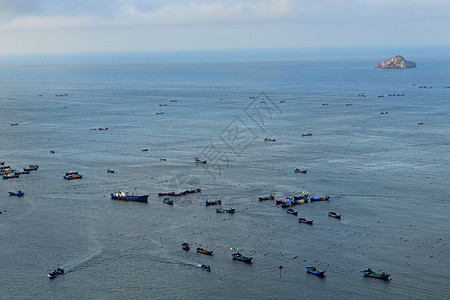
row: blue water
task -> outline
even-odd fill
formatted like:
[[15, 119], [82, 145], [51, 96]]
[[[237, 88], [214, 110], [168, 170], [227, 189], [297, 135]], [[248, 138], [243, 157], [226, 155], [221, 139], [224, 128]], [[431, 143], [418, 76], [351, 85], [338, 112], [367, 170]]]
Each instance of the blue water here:
[[[0, 180], [0, 238], [1, 298], [61, 298], [92, 299], [150, 298], [285, 299], [342, 297], [424, 298], [443, 299], [450, 297], [449, 246], [449, 152], [450, 88], [450, 58], [418, 56], [416, 70], [382, 70], [372, 68], [382, 57], [328, 57], [307, 58], [302, 66], [298, 60], [191, 61], [130, 63], [5, 63], [0, 66], [0, 160], [17, 169], [36, 163], [40, 169], [17, 179]], [[295, 206], [299, 216], [314, 220], [313, 226], [298, 223], [296, 218], [271, 201], [258, 202], [258, 197], [275, 192], [277, 199], [298, 194], [303, 191], [319, 196], [328, 193], [332, 200]], [[109, 200], [109, 193], [119, 189], [132, 191], [136, 186], [138, 192], [151, 194], [147, 204]], [[185, 189], [201, 185], [203, 193], [177, 198], [173, 207], [162, 203], [156, 192]], [[360, 271], [368, 267], [392, 274], [392, 281], [386, 282], [363, 277]], [[215, 213], [215, 207], [204, 207], [204, 199], [223, 198], [223, 208], [236, 208], [235, 215]], [[230, 247], [254, 258], [254, 265], [232, 261]], [[327, 271], [327, 278], [321, 279], [306, 273], [305, 267], [310, 265]], [[46, 276], [58, 264], [65, 268], [66, 274], [50, 281]], [[82, 180], [64, 181], [62, 175], [74, 169], [84, 175]], [[194, 249], [199, 246], [215, 252], [213, 257], [197, 254]], [[25, 191], [23, 198], [8, 197], [8, 191]], [[341, 220], [327, 217], [330, 210], [343, 214]], [[182, 251], [180, 244], [185, 241], [191, 243], [191, 252]], [[194, 156], [209, 160], [207, 165], [194, 164]], [[308, 174], [294, 174], [294, 168], [308, 169]], [[211, 265], [211, 272], [206, 272], [199, 267], [203, 263]], [[276, 142], [263, 142], [264, 137], [276, 138]], [[107, 126], [107, 131], [89, 130]], [[107, 168], [116, 170], [115, 174], [106, 173]], [[301, 137], [308, 132], [314, 133], [311, 137]], [[406, 96], [387, 96], [394, 93]]]

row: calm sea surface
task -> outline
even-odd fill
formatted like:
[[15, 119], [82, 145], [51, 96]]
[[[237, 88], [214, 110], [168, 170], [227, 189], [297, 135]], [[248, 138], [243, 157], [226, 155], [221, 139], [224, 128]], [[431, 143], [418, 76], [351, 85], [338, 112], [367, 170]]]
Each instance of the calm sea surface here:
[[[380, 59], [312, 59], [302, 65], [297, 61], [112, 64], [0, 64], [0, 160], [17, 169], [38, 163], [39, 170], [16, 179], [0, 180], [0, 298], [53, 299], [150, 299], [201, 298], [228, 299], [381, 298], [396, 299], [415, 298], [448, 299], [450, 295], [449, 213], [450, 88], [450, 58], [416, 60], [418, 68], [405, 70], [382, 70], [372, 68]], [[298, 223], [297, 218], [271, 201], [258, 201], [258, 197], [275, 193], [277, 199], [301, 194], [304, 190], [315, 196], [330, 195], [330, 201], [309, 203], [293, 207], [301, 217], [314, 220], [313, 226]], [[110, 200], [109, 193], [118, 190], [132, 191], [137, 186], [136, 194], [150, 194], [148, 204]], [[176, 198], [174, 207], [164, 204], [157, 192], [178, 191], [197, 186], [204, 188], [201, 193]], [[392, 274], [389, 282], [363, 277], [360, 271], [368, 267]], [[203, 201], [223, 198], [223, 208], [236, 208], [236, 214], [217, 214], [214, 206], [205, 206]], [[231, 254], [236, 250], [255, 259], [252, 265], [232, 260]], [[306, 274], [305, 267], [311, 265], [326, 271], [326, 279]], [[51, 281], [45, 275], [59, 264], [67, 273]], [[69, 170], [78, 170], [84, 179], [67, 181], [61, 177]], [[198, 246], [215, 251], [213, 257], [195, 253]], [[25, 191], [23, 198], [8, 197], [8, 191]], [[329, 210], [342, 214], [342, 220], [327, 217]], [[191, 243], [190, 252], [181, 250], [181, 242]], [[194, 164], [194, 157], [209, 161], [206, 165]], [[294, 168], [308, 169], [308, 174], [294, 174]], [[211, 273], [198, 268], [202, 264], [211, 265]], [[264, 137], [277, 139], [273, 142], [264, 142]], [[107, 126], [105, 131], [89, 130]]]

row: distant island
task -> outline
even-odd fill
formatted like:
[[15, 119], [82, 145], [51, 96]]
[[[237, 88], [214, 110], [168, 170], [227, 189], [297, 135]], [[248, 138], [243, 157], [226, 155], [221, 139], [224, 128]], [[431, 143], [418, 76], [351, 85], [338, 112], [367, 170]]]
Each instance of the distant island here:
[[415, 68], [417, 64], [411, 61], [406, 61], [403, 56], [397, 55], [399, 56], [394, 56], [387, 59], [379, 63], [378, 64], [375, 68], [390, 69], [396, 69]]

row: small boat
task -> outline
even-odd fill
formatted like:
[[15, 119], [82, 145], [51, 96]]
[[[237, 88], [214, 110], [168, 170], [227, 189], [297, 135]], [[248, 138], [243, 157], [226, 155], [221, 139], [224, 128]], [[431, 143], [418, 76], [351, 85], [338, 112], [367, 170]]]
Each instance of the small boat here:
[[52, 272], [46, 275], [51, 279], [53, 279], [60, 275], [64, 274], [64, 269], [62, 269], [58, 267], [57, 269], [56, 269]]
[[297, 205], [304, 204], [308, 202], [308, 199], [296, 199], [298, 200], [294, 200], [294, 204]]
[[298, 213], [299, 212], [292, 210], [294, 209], [288, 209], [287, 212], [288, 214], [297, 215]]
[[310, 224], [312, 225], [313, 224], [313, 220], [308, 220], [304, 218], [300, 218], [297, 220], [301, 223]]
[[188, 243], [182, 243], [182, 249], [186, 251], [189, 251], [190, 249], [190, 247]]
[[201, 192], [201, 188], [194, 188], [186, 190], [183, 192], [187, 194], [193, 193], [197, 193]]
[[177, 100], [171, 100], [170, 102], [175, 103], [173, 102], [177, 102]]
[[330, 199], [330, 196], [325, 196], [321, 197], [310, 197], [310, 200], [311, 202], [316, 201], [326, 201]]
[[205, 202], [206, 206], [213, 205], [218, 205], [222, 203], [222, 200], [220, 199], [218, 200], [212, 201], [206, 200]]
[[13, 123], [9, 125], [13, 126], [18, 126], [20, 124], [16, 123]]
[[201, 161], [203, 160], [199, 160], [199, 158], [195, 158], [195, 163], [201, 163], [206, 164], [207, 162], [207, 160]]
[[264, 137], [264, 141], [270, 141], [275, 142], [276, 140], [277, 139], [265, 138]]
[[146, 148], [144, 149], [140, 150], [144, 152], [148, 151], [148, 148]]
[[330, 211], [328, 214], [328, 216], [333, 217], [339, 219], [341, 219], [341, 214], [337, 214], [336, 212]]
[[159, 104], [159, 106], [167, 106], [167, 102], [166, 104]]
[[20, 197], [24, 196], [24, 192], [23, 192], [20, 190], [16, 192], [9, 192], [10, 197], [11, 196], [15, 196]]
[[21, 170], [19, 171], [14, 172], [14, 174], [18, 175], [25, 174], [30, 174], [30, 171]]
[[301, 170], [297, 168], [297, 169], [294, 170], [295, 173], [305, 173], [306, 174], [307, 173], [307, 169]]
[[184, 192], [170, 192], [169, 191], [168, 196], [182, 196], [186, 195], [186, 192], [182, 191]]
[[108, 173], [115, 173], [115, 170], [108, 169], [107, 172]]
[[174, 203], [174, 201], [172, 200], [169, 199], [171, 198], [164, 198], [163, 201], [163, 203], [165, 203], [169, 205], [173, 205]]
[[423, 125], [425, 123], [421, 122], [417, 122], [416, 124], [419, 125]]
[[247, 257], [243, 255], [238, 252], [237, 253], [233, 253], [232, 256], [234, 260], [237, 260], [245, 262], [250, 264], [254, 263], [252, 262], [253, 258], [251, 257]]
[[297, 200], [306, 199], [307, 201], [308, 197], [308, 193], [304, 193], [304, 194], [299, 195], [301, 196], [294, 196], [294, 200]]
[[160, 158], [160, 161], [167, 161], [167, 159], [165, 158]]
[[352, 106], [352, 104], [351, 103], [347, 103], [346, 106]]
[[386, 111], [379, 113], [383, 115], [385, 114], [388, 114], [388, 112]]
[[199, 253], [212, 256], [214, 255], [213, 252], [214, 251], [209, 251], [199, 247], [195, 250]]
[[10, 173], [1, 177], [4, 179], [6, 179], [19, 178], [19, 175], [14, 173]]
[[156, 115], [163, 115], [165, 113], [163, 112], [156, 112]]
[[268, 195], [270, 196], [263, 197], [259, 197], [259, 201], [270, 200], [274, 200], [275, 196], [273, 195]]
[[37, 165], [30, 165], [26, 168], [23, 168], [24, 171], [31, 171], [36, 170], [40, 167]]
[[203, 264], [202, 263], [201, 268], [207, 271], [211, 271], [210, 266], [208, 265]]
[[111, 199], [118, 200], [136, 201], [141, 202], [147, 202], [148, 200], [148, 196], [150, 195], [146, 195], [134, 196], [134, 192], [136, 189], [136, 187], [130, 196], [127, 191], [118, 191], [111, 194], [110, 193]]
[[377, 272], [372, 271], [369, 267], [368, 269], [361, 271], [364, 275], [365, 277], [369, 277], [386, 280], [389, 280], [390, 274], [387, 274], [384, 272], [379, 273]]
[[304, 134], [301, 134], [302, 137], [307, 136], [312, 136], [312, 133], [308, 133]]
[[289, 199], [285, 200], [283, 200], [281, 204], [282, 207], [290, 207], [294, 205], [295, 205], [293, 200]]
[[383, 98], [385, 96], [383, 95], [378, 95], [378, 98]]
[[98, 128], [99, 132], [100, 131], [108, 130], [108, 127], [104, 127], [102, 128]]
[[325, 277], [325, 272], [327, 271], [320, 271], [316, 269], [316, 268], [312, 266], [307, 266], [309, 267], [306, 267], [307, 272], [315, 275], [321, 277]]
[[218, 209], [220, 208], [216, 209], [216, 212], [219, 213], [234, 213], [235, 211], [235, 209], [234, 208], [226, 209]]
[[63, 176], [64, 179], [69, 180], [78, 179], [82, 179], [83, 175], [77, 173], [73, 174], [69, 174], [67, 172], [65, 176]]
[[158, 193], [158, 196], [171, 196], [169, 194], [171, 193]]

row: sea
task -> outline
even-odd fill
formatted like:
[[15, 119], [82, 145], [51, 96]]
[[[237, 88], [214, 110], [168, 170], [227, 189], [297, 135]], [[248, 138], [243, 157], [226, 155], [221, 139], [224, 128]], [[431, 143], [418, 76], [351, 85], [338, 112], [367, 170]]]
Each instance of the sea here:
[[[0, 56], [0, 161], [18, 170], [35, 163], [39, 169], [14, 179], [0, 180], [0, 299], [308, 299], [358, 299], [365, 298], [402, 299], [450, 299], [449, 203], [450, 187], [450, 51], [424, 48], [401, 48], [406, 59], [417, 63], [416, 69], [388, 70], [373, 68], [379, 62], [397, 53], [397, 49], [309, 49], [181, 52], [18, 56]], [[277, 200], [306, 193], [316, 197], [328, 195], [331, 199], [292, 206], [299, 216], [291, 215], [273, 201], [258, 201], [259, 197], [274, 195]], [[112, 200], [109, 195], [116, 190], [149, 195], [148, 203]], [[177, 192], [201, 186], [202, 192], [173, 198], [174, 206], [163, 203], [157, 192]], [[390, 281], [364, 277], [361, 271], [368, 268], [391, 274]], [[253, 258], [253, 265], [231, 259], [235, 251]], [[77, 180], [63, 180], [64, 173], [77, 170], [84, 178]], [[325, 279], [306, 272], [307, 265], [326, 271]], [[66, 274], [51, 280], [46, 275], [60, 265]], [[196, 253], [197, 247], [215, 251], [213, 257]], [[222, 206], [206, 206], [204, 201], [222, 199]], [[218, 207], [236, 209], [234, 214], [215, 212]], [[297, 222], [298, 217], [314, 220], [313, 226]], [[22, 190], [26, 196], [14, 198], [7, 193]], [[327, 216], [331, 210], [342, 215], [340, 220]], [[182, 242], [190, 243], [190, 252], [181, 249]], [[210, 273], [200, 268], [202, 264], [211, 265]], [[306, 174], [294, 173], [295, 168], [308, 170]], [[195, 163], [195, 159], [207, 160], [206, 164]]]

